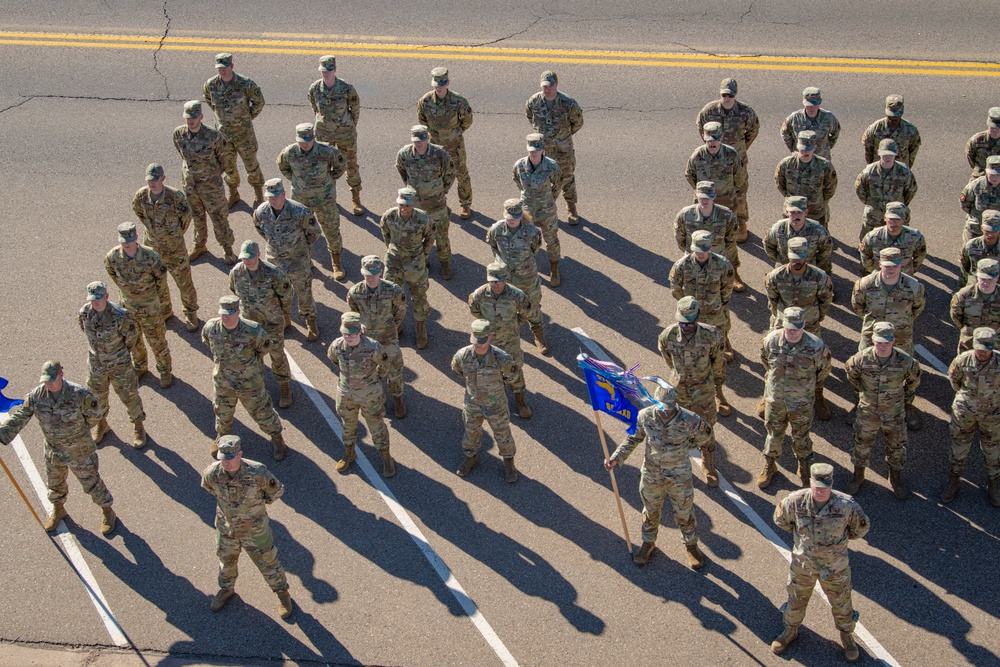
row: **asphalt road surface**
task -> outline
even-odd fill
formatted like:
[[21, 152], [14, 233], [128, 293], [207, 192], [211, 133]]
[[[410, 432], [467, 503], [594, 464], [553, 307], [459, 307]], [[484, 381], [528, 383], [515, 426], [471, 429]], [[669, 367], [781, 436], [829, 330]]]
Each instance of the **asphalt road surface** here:
[[[851, 431], [842, 421], [851, 399], [842, 364], [855, 351], [859, 322], [847, 301], [859, 268], [855, 246], [862, 210], [851, 185], [864, 165], [859, 137], [892, 92], [906, 96], [906, 116], [922, 133], [912, 223], [928, 237], [929, 257], [920, 274], [929, 303], [917, 326], [925, 370], [917, 401], [927, 424], [910, 438], [905, 476], [914, 493], [906, 503], [892, 497], [880, 460], [858, 498], [872, 519], [872, 532], [851, 551], [855, 606], [868, 633], [861, 664], [984, 665], [1000, 661], [994, 581], [1000, 551], [998, 515], [987, 503], [981, 453], [974, 449], [959, 496], [948, 508], [936, 503], [946, 477], [950, 386], [936, 365], [951, 361], [958, 337], [946, 309], [957, 287], [962, 214], [957, 195], [969, 177], [963, 143], [982, 128], [995, 98], [1000, 67], [984, 62], [968, 26], [997, 18], [989, 3], [762, 3], [659, 7], [654, 3], [561, 3], [543, 10], [530, 3], [343, 3], [183, 3], [163, 2], [4, 3], [0, 37], [0, 179], [6, 200], [0, 257], [6, 293], [0, 316], [0, 375], [11, 380], [6, 395], [20, 398], [35, 386], [43, 360], [61, 358], [69, 380], [86, 380], [86, 343], [74, 320], [89, 281], [106, 278], [102, 263], [150, 161], [166, 164], [168, 185], [180, 185], [180, 164], [170, 138], [186, 100], [199, 98], [217, 51], [236, 52], [236, 70], [260, 83], [268, 104], [256, 125], [265, 177], [277, 176], [273, 160], [311, 113], [305, 97], [320, 54], [338, 53], [339, 74], [357, 87], [363, 103], [358, 142], [366, 216], [342, 218], [347, 278], [360, 281], [360, 257], [384, 251], [377, 222], [400, 186], [394, 165], [434, 66], [449, 66], [454, 90], [470, 98], [476, 121], [466, 136], [476, 216], [452, 223], [455, 279], [445, 283], [432, 263], [430, 347], [416, 351], [411, 316], [403, 335], [409, 417], [389, 422], [398, 475], [384, 484], [360, 465], [341, 477], [332, 468], [343, 451], [331, 413], [336, 383], [326, 358], [350, 285], [333, 281], [325, 245], [314, 247], [321, 341], [309, 344], [298, 316], [287, 347], [297, 367], [294, 406], [281, 412], [291, 455], [273, 464], [268, 443], [242, 408], [236, 414], [247, 457], [264, 461], [288, 488], [269, 513], [298, 609], [288, 623], [277, 619], [275, 598], [245, 557], [235, 600], [219, 615], [208, 611], [216, 586], [212, 498], [198, 487], [212, 437], [211, 360], [197, 335], [171, 320], [168, 336], [177, 381], [166, 391], [148, 379], [141, 384], [151, 444], [134, 452], [124, 408], [111, 396], [110, 434], [100, 448], [101, 470], [116, 499], [120, 527], [107, 539], [99, 534], [100, 513], [71, 480], [67, 534], [53, 541], [42, 532], [7, 480], [1, 481], [0, 640], [28, 644], [105, 647], [119, 644], [154, 661], [164, 654], [214, 661], [287, 660], [348, 665], [757, 664], [841, 664], [842, 654], [827, 604], [815, 595], [800, 639], [780, 658], [768, 646], [780, 631], [787, 565], [767, 530], [774, 504], [797, 485], [789, 448], [771, 489], [756, 489], [764, 430], [754, 408], [763, 388], [757, 350], [768, 323], [763, 278], [770, 267], [759, 239], [782, 212], [772, 170], [786, 152], [778, 130], [807, 85], [818, 85], [844, 128], [833, 156], [841, 184], [832, 204], [837, 300], [823, 327], [837, 363], [826, 390], [835, 418], [813, 424], [816, 460], [834, 463], [839, 488], [849, 479]], [[576, 357], [585, 348], [577, 328], [621, 364], [663, 374], [655, 336], [674, 319], [667, 272], [680, 253], [673, 240], [672, 218], [691, 199], [683, 165], [699, 142], [694, 117], [730, 74], [761, 119], [761, 133], [750, 154], [750, 241], [740, 247], [747, 290], [731, 300], [737, 361], [727, 371], [733, 414], [718, 421], [719, 468], [732, 493], [695, 482], [698, 532], [709, 563], [699, 574], [687, 570], [678, 534], [666, 510], [654, 561], [638, 570], [629, 558]], [[524, 152], [524, 104], [549, 66], [584, 109], [585, 126], [576, 137], [581, 226], [561, 226], [563, 286], [542, 288], [551, 358], [523, 339], [531, 421], [512, 418], [521, 481], [508, 486], [489, 436], [483, 466], [459, 480], [462, 387], [447, 367], [452, 353], [468, 341], [467, 295], [485, 280], [485, 231], [514, 191], [510, 167]], [[226, 269], [215, 241], [193, 269], [204, 321], [227, 289]], [[617, 473], [631, 538], [639, 544], [638, 453]], [[71, 564], [76, 545], [112, 616], [106, 624]], [[8, 447], [1, 455], [40, 513], [42, 508], [22, 461]], [[255, 237], [246, 203], [229, 214], [238, 241]], [[34, 422], [21, 433], [25, 451], [42, 466], [42, 435]], [[611, 446], [624, 435], [621, 425], [604, 418]], [[360, 453], [380, 467], [365, 430]]]

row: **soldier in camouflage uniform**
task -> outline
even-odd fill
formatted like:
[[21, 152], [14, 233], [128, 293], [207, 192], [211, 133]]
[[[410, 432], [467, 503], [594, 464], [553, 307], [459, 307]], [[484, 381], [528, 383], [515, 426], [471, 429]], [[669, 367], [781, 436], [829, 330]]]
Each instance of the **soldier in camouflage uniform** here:
[[734, 267], [734, 291], [743, 292], [746, 286], [739, 274], [740, 259], [736, 239], [739, 228], [737, 219], [730, 209], [714, 202], [716, 196], [715, 185], [710, 181], [699, 181], [695, 188], [696, 203], [682, 208], [677, 215], [674, 222], [675, 240], [681, 252], [687, 252], [691, 242], [691, 236], [695, 230], [705, 230], [713, 234], [712, 252], [725, 256]]
[[210, 450], [212, 457], [216, 456], [221, 437], [230, 434], [237, 402], [240, 402], [262, 430], [272, 440], [274, 460], [281, 461], [286, 457], [288, 449], [283, 439], [281, 421], [264, 386], [263, 373], [263, 356], [271, 351], [273, 343], [266, 330], [258, 323], [240, 316], [240, 298], [230, 295], [219, 298], [219, 317], [210, 319], [202, 329], [202, 340], [209, 348], [214, 361], [213, 380], [213, 403], [217, 436]]
[[[137, 243], [136, 226], [134, 222], [127, 222], [118, 226], [118, 238], [121, 243], [110, 251], [105, 258], [106, 271], [119, 289], [121, 304], [138, 325], [149, 344], [154, 356], [161, 388], [168, 388], [173, 382], [171, 354], [168, 347], [159, 298], [160, 284], [165, 281], [166, 269], [159, 255], [154, 251]], [[145, 345], [140, 335], [132, 349], [133, 366], [139, 378], [148, 371], [148, 359]]]
[[692, 468], [688, 453], [690, 449], [699, 448], [704, 451], [714, 443], [712, 426], [695, 413], [677, 405], [675, 390], [668, 385], [658, 387], [654, 396], [661, 404], [649, 406], [638, 411], [636, 433], [627, 437], [604, 464], [607, 471], [623, 463], [639, 444], [645, 442], [645, 453], [642, 465], [639, 492], [643, 504], [642, 547], [632, 558], [636, 565], [644, 566], [653, 555], [664, 501], [669, 495], [673, 509], [674, 520], [680, 531], [687, 553], [688, 565], [696, 571], [704, 566], [704, 556], [698, 546], [696, 518], [693, 509], [694, 494]]
[[841, 129], [839, 121], [833, 113], [820, 107], [822, 100], [820, 88], [808, 87], [803, 90], [803, 109], [794, 112], [785, 119], [781, 128], [781, 136], [789, 151], [795, 151], [798, 135], [801, 131], [810, 130], [816, 133], [815, 155], [831, 161], [831, 151], [838, 139]]
[[486, 240], [492, 250], [496, 260], [505, 264], [509, 272], [509, 282], [527, 295], [531, 307], [527, 320], [534, 338], [534, 343], [541, 354], [550, 355], [549, 347], [544, 335], [544, 326], [540, 304], [542, 295], [535, 256], [542, 243], [541, 232], [530, 222], [523, 219], [523, 205], [519, 199], [509, 199], [504, 201], [504, 218], [495, 222], [487, 231]]
[[501, 349], [492, 345], [492, 326], [488, 320], [478, 319], [471, 323], [471, 344], [457, 351], [451, 360], [451, 370], [465, 382], [466, 388], [462, 413], [465, 432], [462, 442], [465, 458], [455, 474], [461, 477], [467, 476], [480, 462], [478, 452], [481, 445], [484, 418], [489, 424], [499, 452], [503, 459], [505, 478], [508, 483], [515, 483], [520, 477], [514, 463], [516, 448], [510, 429], [510, 416], [504, 385], [512, 385], [517, 377], [517, 365], [513, 358]]
[[507, 283], [509, 276], [509, 270], [503, 262], [495, 261], [487, 266], [487, 284], [480, 286], [469, 295], [468, 300], [471, 314], [476, 319], [483, 319], [490, 322], [494, 345], [510, 355], [516, 365], [516, 377], [510, 384], [521, 419], [530, 419], [532, 412], [525, 399], [525, 383], [523, 371], [523, 355], [520, 344], [520, 327], [526, 322], [531, 311], [530, 301], [523, 291]]
[[966, 144], [966, 154], [969, 165], [973, 170], [970, 177], [970, 182], [984, 175], [988, 157], [993, 156], [1000, 156], [1000, 107], [993, 107], [988, 110], [987, 129], [972, 136]]
[[[197, 295], [193, 282], [184, 236], [192, 217], [191, 208], [183, 191], [164, 185], [165, 176], [163, 167], [157, 164], [149, 164], [145, 173], [147, 185], [136, 192], [132, 204], [133, 211], [144, 227], [144, 244], [157, 252], [176, 283], [181, 299], [186, 329], [191, 333], [198, 329], [197, 311], [198, 307]], [[173, 315], [168, 285], [166, 279], [160, 283], [159, 295], [162, 314], [165, 321]]]
[[[678, 301], [676, 312], [677, 323], [663, 330], [658, 338], [658, 348], [670, 372], [668, 381], [675, 387], [677, 403], [701, 417], [713, 428], [716, 423], [716, 415], [728, 416], [732, 410], [723, 393], [726, 376], [723, 337], [715, 327], [698, 322], [699, 308], [697, 300], [692, 297], [684, 297]], [[716, 441], [712, 436], [702, 448], [702, 465], [708, 487], [717, 487], [719, 482], [714, 460]]]
[[946, 504], [952, 501], [959, 490], [960, 482], [977, 430], [986, 468], [988, 499], [993, 507], [1000, 507], [1000, 359], [994, 353], [997, 331], [988, 327], [979, 327], [973, 333], [973, 349], [957, 356], [949, 365], [949, 377], [956, 395], [952, 405], [952, 413], [949, 430], [952, 440], [950, 455], [948, 480], [940, 500]]
[[921, 369], [919, 363], [907, 353], [893, 346], [895, 328], [890, 322], [882, 321], [875, 324], [872, 336], [873, 345], [856, 352], [845, 364], [845, 374], [849, 382], [859, 393], [857, 413], [854, 425], [854, 441], [851, 451], [851, 459], [854, 466], [854, 476], [845, 491], [855, 496], [864, 480], [865, 470], [870, 462], [872, 449], [880, 432], [884, 435], [886, 459], [889, 469], [889, 480], [895, 496], [901, 500], [907, 499], [909, 492], [902, 479], [901, 473], [906, 461], [907, 427], [905, 409], [912, 401], [921, 380]]
[[710, 232], [700, 230], [692, 233], [692, 242], [689, 253], [681, 257], [672, 267], [669, 276], [673, 298], [678, 301], [685, 296], [693, 296], [699, 303], [701, 320], [719, 329], [723, 336], [725, 344], [725, 358], [727, 362], [734, 359], [735, 355], [729, 340], [728, 333], [731, 327], [728, 305], [733, 289], [734, 277], [733, 267], [726, 258], [710, 250], [713, 236]]
[[723, 129], [722, 142], [736, 149], [739, 153], [744, 165], [748, 165], [748, 150], [758, 135], [760, 125], [758, 117], [751, 106], [735, 100], [738, 88], [737, 81], [732, 78], [726, 78], [720, 82], [720, 98], [705, 105], [699, 113], [696, 122], [700, 136], [704, 134], [704, 126], [709, 122], [719, 122]]
[[290, 383], [291, 372], [284, 346], [284, 330], [288, 323], [292, 305], [293, 289], [291, 283], [280, 268], [260, 258], [259, 244], [249, 239], [242, 244], [239, 256], [241, 262], [229, 272], [229, 289], [240, 301], [240, 308], [245, 318], [259, 324], [271, 342], [269, 350], [272, 371], [280, 388], [279, 408], [288, 408], [293, 402]]
[[89, 374], [87, 387], [98, 399], [101, 418], [93, 433], [94, 444], [100, 444], [105, 434], [111, 430], [107, 421], [109, 386], [113, 386], [116, 393], [126, 407], [130, 420], [134, 426], [133, 445], [136, 449], [144, 447], [147, 441], [144, 425], [145, 415], [142, 402], [138, 392], [137, 376], [131, 362], [131, 351], [139, 339], [138, 327], [125, 309], [108, 301], [107, 286], [102, 282], [94, 282], [87, 285], [88, 301], [78, 312], [78, 322], [88, 341], [88, 356]]
[[223, 188], [223, 174], [230, 162], [230, 155], [224, 138], [220, 132], [203, 125], [202, 103], [194, 99], [184, 104], [185, 124], [175, 129], [173, 133], [173, 143], [182, 159], [182, 179], [194, 222], [194, 244], [188, 256], [190, 262], [206, 252], [207, 234], [206, 213], [212, 220], [214, 235], [224, 252], [224, 262], [233, 266], [238, 260], [233, 250], [234, 236], [228, 221], [228, 203]]
[[440, 146], [429, 143], [429, 133], [427, 127], [422, 124], [411, 127], [411, 143], [401, 148], [396, 157], [396, 168], [404, 184], [413, 187], [417, 193], [417, 203], [426, 213], [435, 226], [437, 252], [443, 279], [450, 280], [454, 275], [450, 264], [452, 255], [449, 237], [450, 211], [447, 205], [447, 194], [453, 184], [455, 176], [454, 165], [448, 152]]
[[256, 208], [263, 200], [262, 188], [264, 180], [257, 158], [258, 143], [253, 126], [253, 121], [263, 109], [265, 101], [260, 88], [254, 81], [233, 71], [233, 54], [221, 53], [215, 56], [216, 75], [204, 84], [204, 98], [215, 114], [217, 127], [226, 141], [229, 155], [224, 178], [229, 190], [228, 205], [232, 207], [241, 200], [238, 191], [240, 178], [237, 166], [237, 153], [242, 160], [247, 173], [247, 181], [253, 188], [255, 193], [252, 208]]
[[864, 238], [866, 234], [883, 224], [886, 207], [889, 202], [899, 201], [908, 206], [917, 192], [917, 183], [909, 167], [897, 161], [898, 147], [893, 139], [884, 139], [879, 144], [878, 150], [879, 160], [867, 165], [857, 178], [855, 184], [857, 196], [864, 205], [861, 230], [859, 234], [859, 240]]
[[415, 188], [407, 186], [398, 190], [397, 206], [386, 211], [381, 217], [380, 226], [387, 249], [385, 257], [385, 279], [401, 287], [405, 286], [409, 289], [415, 323], [416, 347], [423, 350], [428, 344], [426, 321], [430, 314], [427, 292], [429, 285], [427, 264], [430, 251], [434, 246], [436, 235], [434, 224], [425, 212], [414, 208], [417, 195]]
[[377, 255], [369, 255], [362, 258], [361, 267], [363, 281], [356, 284], [348, 291], [346, 302], [349, 310], [360, 314], [365, 334], [382, 345], [387, 356], [386, 376], [388, 389], [393, 401], [395, 418], [401, 419], [407, 415], [407, 408], [403, 398], [403, 375], [404, 363], [398, 339], [398, 333], [406, 313], [406, 298], [403, 289], [396, 284], [382, 278], [385, 266]]
[[266, 507], [282, 496], [284, 485], [261, 463], [243, 458], [240, 437], [227, 435], [219, 439], [217, 460], [202, 472], [201, 486], [217, 499], [215, 526], [217, 554], [220, 564], [218, 580], [219, 590], [212, 599], [210, 607], [213, 612], [221, 611], [233, 595], [238, 572], [237, 567], [241, 550], [245, 550], [279, 600], [278, 613], [283, 620], [289, 618], [294, 610], [284, 570], [278, 559]]
[[360, 200], [361, 182], [357, 158], [357, 125], [360, 113], [360, 100], [355, 88], [350, 84], [336, 76], [336, 58], [331, 54], [319, 58], [319, 70], [322, 77], [309, 87], [308, 98], [315, 114], [315, 135], [318, 140], [336, 147], [346, 158], [347, 183], [352, 193], [353, 214], [358, 217], [365, 213]]
[[572, 98], [558, 91], [558, 78], [554, 72], [547, 70], [541, 74], [540, 81], [541, 91], [531, 96], [526, 103], [526, 115], [536, 132], [544, 135], [544, 152], [559, 164], [561, 181], [560, 187], [568, 209], [568, 224], [578, 225], [580, 220], [577, 209], [578, 199], [575, 178], [575, 152], [573, 144], [573, 137], [582, 127], [584, 121], [580, 105]]
[[885, 117], [871, 124], [865, 131], [861, 139], [865, 155], [865, 163], [870, 164], [876, 161], [876, 148], [883, 139], [891, 139], [895, 141], [899, 150], [897, 160], [908, 166], [912, 170], [919, 149], [921, 145], [921, 138], [916, 126], [902, 118], [904, 110], [904, 98], [899, 95], [890, 95], [886, 98], [885, 107]]
[[814, 154], [817, 141], [816, 131], [808, 130], [799, 131], [796, 147], [797, 151], [783, 159], [776, 168], [774, 178], [778, 190], [784, 196], [806, 196], [808, 204], [808, 210], [814, 219], [828, 229], [830, 224], [830, 214], [829, 203], [836, 191], [838, 183], [836, 171], [829, 159]]
[[736, 149], [723, 143], [721, 139], [723, 135], [722, 125], [717, 122], [709, 122], [704, 127], [703, 137], [705, 144], [694, 151], [687, 161], [685, 176], [693, 190], [699, 181], [712, 181], [715, 185], [717, 197], [716, 202], [732, 210], [738, 221], [737, 243], [745, 242], [747, 238], [747, 223], [749, 216], [746, 199], [748, 187], [748, 178], [747, 169]]
[[952, 320], [960, 330], [960, 334], [957, 355], [972, 349], [973, 333], [976, 328], [985, 327], [1000, 329], [1000, 294], [996, 292], [998, 278], [1000, 274], [1000, 261], [991, 257], [979, 260], [972, 282], [955, 293], [950, 303], [950, 315]]
[[430, 142], [442, 147], [449, 153], [455, 169], [459, 202], [461, 207], [460, 218], [471, 219], [472, 189], [466, 159], [464, 132], [470, 128], [473, 122], [473, 113], [471, 107], [465, 98], [449, 90], [449, 74], [447, 68], [437, 67], [431, 71], [433, 89], [421, 97], [417, 104], [417, 114], [418, 122], [428, 127]]
[[37, 416], [43, 436], [46, 484], [52, 509], [43, 527], [48, 532], [55, 531], [62, 519], [68, 515], [63, 505], [68, 494], [67, 477], [69, 470], [78, 478], [83, 489], [102, 510], [101, 533], [106, 535], [113, 531], [116, 523], [116, 515], [112, 507], [113, 498], [100, 475], [97, 451], [91, 432], [100, 422], [102, 415], [97, 397], [87, 388], [64, 379], [61, 363], [49, 360], [43, 366], [39, 385], [26, 396], [24, 402], [11, 409], [8, 418], [0, 426], [0, 444], [9, 445], [33, 416]]
[[826, 228], [816, 221], [806, 217], [808, 209], [807, 199], [801, 196], [785, 197], [784, 210], [787, 217], [775, 223], [768, 232], [764, 240], [764, 251], [777, 268], [787, 261], [789, 239], [795, 237], [805, 238], [808, 242], [809, 255], [807, 261], [832, 276], [832, 238]]
[[773, 516], [774, 524], [784, 530], [793, 532], [794, 539], [787, 585], [788, 600], [781, 608], [785, 630], [771, 643], [772, 652], [780, 655], [796, 637], [817, 580], [829, 600], [847, 661], [852, 662], [859, 660], [860, 652], [852, 635], [858, 618], [851, 601], [852, 585], [848, 554], [848, 540], [864, 538], [870, 527], [869, 520], [859, 504], [847, 494], [832, 490], [834, 468], [828, 463], [812, 464], [810, 488], [798, 490], [788, 495], [776, 506]]
[[561, 168], [555, 160], [543, 155], [544, 137], [541, 133], [533, 133], [526, 136], [528, 155], [518, 160], [513, 166], [513, 182], [520, 191], [524, 217], [540, 230], [544, 241], [550, 268], [550, 287], [558, 287], [561, 283], [558, 265], [561, 258], [561, 249], [558, 237], [558, 219], [556, 202], [559, 192], [561, 177]]
[[286, 197], [282, 179], [269, 179], [265, 184], [266, 201], [255, 210], [252, 216], [254, 226], [266, 242], [265, 258], [280, 268], [291, 282], [298, 299], [298, 313], [304, 317], [307, 328], [307, 340], [314, 341], [320, 337], [316, 317], [316, 309], [312, 291], [312, 271], [311, 246], [320, 237], [321, 231], [312, 212], [302, 204]]
[[381, 455], [383, 466], [383, 477], [390, 478], [396, 474], [395, 465], [390, 453], [389, 433], [385, 421], [385, 404], [382, 381], [388, 373], [389, 357], [382, 345], [364, 334], [361, 315], [356, 312], [347, 312], [342, 315], [340, 329], [342, 336], [335, 339], [328, 349], [328, 357], [339, 375], [337, 399], [335, 407], [343, 426], [344, 458], [337, 462], [335, 469], [343, 474], [356, 459], [356, 445], [359, 412], [364, 418], [374, 445]]
[[316, 141], [313, 125], [309, 123], [296, 125], [296, 142], [284, 148], [277, 158], [277, 166], [282, 175], [290, 181], [292, 199], [305, 205], [314, 215], [327, 242], [334, 279], [342, 282], [346, 276], [341, 263], [342, 241], [339, 210], [336, 199], [336, 180], [343, 175], [347, 161], [338, 149], [327, 143]]
[[1000, 258], [1000, 218], [1000, 211], [988, 210], [983, 212], [981, 227], [982, 234], [965, 242], [960, 255], [960, 268], [963, 281], [966, 284], [974, 283], [973, 269], [982, 258]]
[[798, 462], [797, 473], [803, 487], [809, 484], [809, 468], [813, 460], [812, 442], [809, 434], [817, 401], [817, 391], [832, 370], [832, 354], [821, 338], [805, 331], [806, 311], [793, 305], [782, 312], [782, 327], [767, 334], [761, 343], [760, 358], [765, 371], [764, 388], [765, 409], [764, 421], [767, 434], [763, 448], [764, 466], [756, 481], [759, 488], [767, 488], [777, 471], [776, 462], [782, 452], [785, 431], [790, 425], [793, 452]]
[[1000, 210], [1000, 154], [987, 157], [984, 175], [969, 182], [964, 188], [959, 198], [963, 209], [967, 215], [963, 237], [963, 242], [967, 242], [972, 239], [981, 235], [981, 225], [985, 210]]
[[904, 225], [909, 209], [901, 202], [890, 202], [886, 207], [884, 218], [885, 224], [869, 232], [864, 237], [859, 246], [860, 263], [862, 275], [867, 275], [876, 269], [876, 260], [884, 248], [895, 247], [900, 249], [903, 261], [901, 266], [904, 274], [913, 275], [920, 269], [928, 252], [924, 236], [917, 229]]

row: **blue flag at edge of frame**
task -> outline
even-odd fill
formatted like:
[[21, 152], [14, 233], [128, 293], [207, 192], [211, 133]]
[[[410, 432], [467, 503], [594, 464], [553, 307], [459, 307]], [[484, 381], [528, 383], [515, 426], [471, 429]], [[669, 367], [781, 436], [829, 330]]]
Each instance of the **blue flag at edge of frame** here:
[[627, 431], [629, 435], [634, 435], [637, 424], [637, 414], [639, 409], [630, 402], [623, 391], [612, 381], [601, 376], [581, 363], [592, 409], [606, 413], [629, 425]]

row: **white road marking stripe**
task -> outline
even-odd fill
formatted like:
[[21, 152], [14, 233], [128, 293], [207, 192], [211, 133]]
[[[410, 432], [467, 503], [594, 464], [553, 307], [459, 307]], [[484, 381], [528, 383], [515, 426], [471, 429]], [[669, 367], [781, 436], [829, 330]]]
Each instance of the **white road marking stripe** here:
[[948, 365], [940, 360], [921, 344], [918, 344], [914, 346], [915, 351], [921, 355], [930, 365], [943, 374], [947, 376], [948, 374]]
[[[739, 509], [764, 537], [782, 556], [786, 561], [791, 562], [791, 553], [787, 546], [770, 525], [769, 525], [747, 504], [723, 475], [719, 473], [719, 487], [730, 501]], [[856, 623], [855, 633], [871, 654], [883, 664], [893, 667], [901, 667], [898, 663], [861, 623]], [[571, 329], [582, 344], [590, 350], [595, 358], [604, 361], [612, 361], [603, 349], [580, 328]], [[829, 605], [828, 599], [817, 580], [815, 589]], [[693, 461], [700, 462], [701, 458], [700, 453], [690, 455]], [[924, 350], [921, 352], [940, 364], [934, 356]], [[922, 346], [917, 345], [917, 351], [922, 350]]]
[[[360, 454], [356, 461], [370, 484], [375, 489], [420, 550], [505, 667], [518, 667], [518, 663], [506, 647], [445, 563], [430, 545], [428, 541], [365, 456]], [[302, 387], [338, 439], [342, 442], [342, 428], [339, 419], [286, 349], [292, 375]]]
[[[64, 552], [74, 568], [94, 606], [102, 620], [114, 644], [119, 647], [132, 647], [121, 627], [111, 611], [106, 599], [92, 572], [83, 557], [75, 538], [67, 529], [65, 521], [61, 521], [55, 533], [55, 537], [63, 547]], [[52, 511], [52, 505], [47, 498], [47, 490], [42, 478], [20, 436], [16, 436], [11, 443], [47, 515]]]

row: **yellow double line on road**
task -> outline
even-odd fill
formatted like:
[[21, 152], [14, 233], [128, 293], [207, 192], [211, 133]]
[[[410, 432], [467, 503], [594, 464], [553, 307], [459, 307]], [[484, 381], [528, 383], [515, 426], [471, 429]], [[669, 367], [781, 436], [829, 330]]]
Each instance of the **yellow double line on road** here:
[[628, 51], [488, 47], [449, 45], [442, 46], [369, 41], [360, 36], [356, 41], [326, 41], [318, 36], [291, 36], [297, 39], [257, 38], [204, 38], [169, 36], [164, 39], [156, 36], [131, 35], [0, 31], [0, 45], [46, 47], [120, 49], [160, 49], [164, 51], [208, 52], [231, 50], [245, 53], [322, 55], [330, 52], [342, 56], [404, 59], [453, 60], [582, 64], [611, 66], [762, 70], [775, 71], [807, 71], [944, 76], [1000, 77], [1000, 64], [961, 61], [881, 60], [876, 59], [721, 55]]

